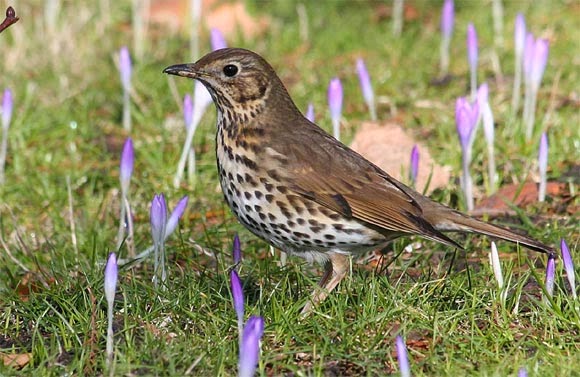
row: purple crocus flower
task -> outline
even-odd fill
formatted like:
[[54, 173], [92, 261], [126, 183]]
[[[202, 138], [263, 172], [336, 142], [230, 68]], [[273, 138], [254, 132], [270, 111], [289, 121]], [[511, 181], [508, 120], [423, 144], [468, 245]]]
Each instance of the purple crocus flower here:
[[527, 371], [525, 367], [523, 367], [519, 369], [518, 373], [518, 377], [528, 377], [528, 375]]
[[532, 57], [532, 61], [529, 74], [530, 76], [530, 82], [534, 91], [537, 91], [540, 85], [547, 63], [549, 52], [549, 42], [545, 39], [540, 39], [540, 38], [535, 41], [533, 51]]
[[490, 192], [495, 191], [495, 179], [496, 173], [494, 151], [494, 120], [493, 115], [489, 101], [489, 91], [487, 83], [483, 83], [479, 88], [477, 92], [477, 102], [480, 110], [484, 133], [488, 148], [488, 164], [489, 182]]
[[104, 273], [104, 290], [107, 303], [112, 306], [114, 300], [117, 282], [118, 278], [118, 267], [115, 253], [111, 252], [108, 257]]
[[479, 114], [479, 109], [477, 101], [472, 104], [471, 105], [465, 97], [457, 98], [455, 115], [456, 119], [456, 126], [462, 149], [462, 176], [461, 181], [468, 210], [472, 210], [474, 206], [472, 187], [472, 180], [469, 170], [469, 166], [471, 159], [471, 148], [473, 143], [475, 127], [477, 123]]
[[334, 136], [338, 141], [340, 138], [340, 121], [342, 108], [343, 96], [343, 90], [342, 85], [340, 79], [335, 77], [330, 82], [328, 89], [328, 101], [330, 112], [331, 119], [333, 124], [333, 132]]
[[315, 121], [314, 108], [312, 103], [309, 103], [308, 106], [305, 116], [310, 122], [314, 122]]
[[535, 43], [535, 39], [532, 33], [527, 33], [526, 35], [523, 53], [523, 64], [524, 82], [529, 84], [530, 73], [533, 61]]
[[13, 108], [13, 98], [11, 90], [7, 88], [4, 92], [2, 100], [2, 129], [8, 130], [11, 120]]
[[473, 24], [469, 22], [467, 30], [467, 44], [468, 60], [470, 68], [471, 84], [471, 92], [472, 100], [474, 100], [476, 95], [477, 81], [477, 73], [478, 51], [478, 42], [476, 30]]
[[454, 0], [445, 0], [443, 6], [441, 16], [441, 22], [440, 26], [441, 28], [441, 32], [444, 38], [450, 39], [453, 31], [454, 21]]
[[411, 376], [409, 363], [407, 351], [405, 343], [402, 337], [400, 335], [396, 337], [396, 347], [397, 357], [400, 369], [401, 377], [409, 377]]
[[211, 46], [213, 51], [225, 48], [227, 48], [227, 43], [223, 35], [220, 30], [216, 28], [212, 28], [210, 32], [210, 36]]
[[186, 195], [180, 199], [178, 203], [167, 220], [165, 231], [165, 237], [163, 238], [168, 238], [174, 231], [177, 227], [179, 220], [183, 214], [187, 206], [188, 202], [188, 196]]
[[126, 140], [123, 146], [121, 157], [120, 168], [120, 182], [122, 191], [126, 194], [128, 191], [129, 186], [131, 177], [133, 172], [134, 164], [134, 149], [132, 140], [129, 136]]
[[241, 246], [239, 237], [237, 233], [234, 235], [233, 246], [233, 253], [232, 251], [233, 257], [233, 261], [235, 265], [238, 265], [241, 261]]
[[540, 176], [540, 182], [538, 191], [539, 197], [539, 201], [542, 202], [545, 200], [546, 189], [547, 183], [547, 175], [548, 153], [548, 139], [545, 131], [541, 136], [538, 155], [538, 161]]
[[525, 41], [526, 37], [526, 25], [524, 16], [520, 13], [518, 13], [515, 20], [514, 35], [515, 52], [516, 56], [521, 56], [524, 50]]
[[411, 152], [410, 163], [410, 168], [411, 180], [415, 185], [416, 183], [419, 166], [419, 150], [417, 145], [414, 145]]
[[455, 117], [457, 130], [461, 144], [464, 149], [470, 148], [472, 141], [472, 135], [478, 120], [479, 114], [479, 107], [476, 101], [472, 105], [465, 97], [461, 97], [456, 100]]
[[243, 330], [242, 341], [240, 348], [239, 359], [239, 377], [253, 377], [258, 363], [260, 350], [260, 340], [264, 331], [264, 321], [262, 317], [252, 316], [247, 322]]
[[449, 52], [454, 23], [454, 4], [453, 0], [445, 0], [443, 6], [441, 16], [441, 29], [442, 37], [440, 51], [440, 63], [441, 73], [446, 76], [449, 66]]
[[517, 14], [515, 22], [514, 34], [515, 56], [515, 73], [513, 90], [512, 97], [512, 110], [514, 113], [518, 111], [519, 106], [521, 82], [522, 82], [522, 61], [526, 38], [526, 28], [524, 16], [520, 13]]
[[242, 336], [243, 321], [244, 315], [244, 298], [242, 286], [241, 281], [238, 274], [236, 270], [232, 269], [230, 273], [230, 280], [232, 296], [233, 304], [237, 316], [238, 324], [238, 328], [240, 336]]
[[0, 185], [4, 184], [5, 178], [4, 174], [8, 145], [8, 132], [10, 125], [12, 115], [13, 105], [12, 93], [11, 93], [10, 89], [5, 89], [2, 100], [2, 106], [1, 110], [2, 114], [2, 133], [0, 149]]
[[183, 105], [183, 111], [184, 123], [187, 130], [191, 125], [192, 123], [193, 113], [193, 102], [191, 97], [188, 93], [184, 96]]
[[167, 207], [165, 198], [163, 194], [156, 194], [153, 199], [151, 204], [150, 213], [151, 234], [155, 243], [159, 243], [163, 242], [165, 234], [165, 230], [167, 222]]
[[129, 92], [131, 89], [131, 81], [132, 65], [130, 56], [128, 48], [124, 46], [120, 48], [119, 59], [119, 65], [121, 82], [125, 91]]
[[566, 270], [567, 278], [571, 288], [573, 298], [576, 299], [577, 297], [575, 283], [575, 274], [573, 261], [567, 244], [565, 240], [561, 238], [561, 250], [562, 258], [565, 270]]
[[376, 121], [376, 111], [375, 107], [374, 94], [369, 74], [364, 62], [363, 59], [357, 59], [356, 66], [360, 85], [364, 100], [368, 107], [370, 112], [371, 120]]
[[545, 286], [547, 294], [551, 297], [553, 296], [554, 289], [555, 269], [555, 257], [549, 255], [548, 259], [546, 271]]
[[112, 361], [114, 348], [113, 345], [113, 312], [114, 300], [118, 276], [118, 268], [115, 253], [110, 253], [105, 267], [104, 278], [104, 290], [107, 303], [107, 317], [108, 323], [107, 330], [106, 345], [107, 365]]

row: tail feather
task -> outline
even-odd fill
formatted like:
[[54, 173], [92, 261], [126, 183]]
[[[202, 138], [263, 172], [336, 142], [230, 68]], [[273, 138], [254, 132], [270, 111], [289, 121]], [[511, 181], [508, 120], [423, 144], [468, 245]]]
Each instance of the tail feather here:
[[[435, 229], [442, 232], [470, 232], [498, 238], [522, 245], [535, 251], [546, 253], [553, 256], [555, 252], [553, 248], [542, 243], [528, 236], [518, 234], [508, 229], [481, 221], [446, 207], [442, 206], [435, 211], [426, 211], [425, 216]], [[442, 210], [444, 207], [448, 211]]]

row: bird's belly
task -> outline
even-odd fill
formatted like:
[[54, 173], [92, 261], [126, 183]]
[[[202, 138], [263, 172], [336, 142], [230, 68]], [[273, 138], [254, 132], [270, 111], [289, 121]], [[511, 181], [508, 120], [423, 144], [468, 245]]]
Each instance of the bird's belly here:
[[294, 193], [282, 183], [269, 178], [265, 172], [251, 169], [228, 158], [218, 152], [218, 168], [220, 176], [220, 182], [225, 199], [239, 221], [256, 235], [283, 250], [310, 259], [321, 259], [317, 257], [312, 258], [305, 254], [313, 252], [325, 252], [330, 251], [348, 253], [360, 253], [385, 242], [384, 236], [354, 219], [349, 219], [315, 202]]

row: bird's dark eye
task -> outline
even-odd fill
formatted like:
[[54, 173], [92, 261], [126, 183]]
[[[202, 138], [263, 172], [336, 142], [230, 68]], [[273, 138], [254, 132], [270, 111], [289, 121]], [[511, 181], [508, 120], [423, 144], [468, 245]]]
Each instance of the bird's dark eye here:
[[237, 66], [232, 64], [227, 64], [223, 69], [224, 74], [229, 77], [231, 77], [235, 76], [238, 72], [238, 68]]

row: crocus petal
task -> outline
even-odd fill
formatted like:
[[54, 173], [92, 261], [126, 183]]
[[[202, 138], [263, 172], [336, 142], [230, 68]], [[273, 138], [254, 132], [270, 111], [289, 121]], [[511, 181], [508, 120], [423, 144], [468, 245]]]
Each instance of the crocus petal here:
[[411, 152], [411, 156], [410, 160], [411, 160], [410, 164], [411, 168], [411, 178], [413, 182], [416, 182], [417, 177], [418, 173], [419, 163], [419, 150], [417, 145], [414, 145]]
[[128, 188], [133, 171], [134, 165], [134, 150], [133, 143], [131, 138], [127, 138], [125, 142], [122, 150], [120, 166], [120, 181], [122, 189], [126, 192]]
[[515, 20], [514, 37], [515, 51], [516, 55], [520, 56], [523, 52], [525, 44], [526, 36], [526, 28], [525, 19], [522, 13], [518, 13]]
[[180, 199], [176, 206], [169, 217], [165, 229], [165, 238], [169, 237], [173, 233], [177, 226], [179, 220], [183, 214], [187, 206], [188, 202], [188, 196], [186, 195]]
[[404, 341], [401, 336], [396, 336], [396, 345], [397, 357], [400, 369], [401, 377], [410, 377], [410, 369], [407, 352], [406, 346]]
[[526, 368], [523, 367], [519, 369], [518, 373], [518, 377], [528, 377], [528, 374]]
[[305, 116], [309, 121], [314, 122], [315, 118], [314, 112], [314, 108], [312, 103], [309, 103], [308, 106], [307, 111]]
[[236, 264], [236, 265], [241, 262], [241, 247], [240, 240], [238, 234], [235, 234], [233, 242], [233, 252], [232, 250], [234, 264]]
[[567, 244], [565, 240], [561, 238], [561, 251], [563, 263], [572, 292], [573, 297], [576, 298], [575, 275], [574, 266], [572, 258]]
[[341, 115], [343, 98], [343, 90], [341, 82], [339, 78], [333, 78], [330, 82], [328, 89], [328, 101], [331, 117], [333, 119], [340, 119]]
[[489, 91], [487, 83], [483, 83], [479, 88], [477, 94], [477, 100], [478, 106], [482, 116], [483, 126], [485, 136], [487, 141], [493, 144], [494, 136], [494, 125], [493, 114], [489, 102]]
[[243, 291], [240, 278], [238, 274], [234, 269], [230, 273], [230, 279], [232, 295], [233, 305], [237, 315], [238, 321], [243, 321], [244, 313], [244, 300]]
[[167, 208], [165, 199], [163, 194], [158, 194], [160, 195], [155, 195], [151, 203], [150, 216], [151, 231], [154, 243], [159, 243], [163, 242], [165, 234], [165, 230], [167, 221]]
[[441, 17], [441, 29], [442, 35], [446, 38], [450, 38], [453, 31], [454, 19], [454, 4], [453, 0], [445, 0], [443, 5]]
[[220, 49], [227, 48], [227, 43], [223, 35], [220, 31], [220, 30], [216, 28], [212, 28], [210, 32], [211, 36], [210, 34], [211, 46], [213, 51]]
[[366, 68], [364, 61], [361, 59], [357, 59], [356, 66], [360, 85], [363, 96], [366, 103], [372, 103], [374, 100], [374, 95], [371, 83], [369, 74]]
[[110, 306], [112, 305], [115, 295], [116, 287], [118, 276], [118, 267], [115, 253], [113, 252], [109, 254], [104, 274], [104, 287], [105, 297]]
[[120, 72], [121, 82], [125, 91], [130, 91], [131, 85], [131, 77], [132, 65], [130, 56], [128, 48], [124, 46], [120, 48], [119, 61], [119, 66]]
[[478, 56], [478, 42], [476, 30], [473, 24], [469, 23], [467, 30], [467, 44], [468, 56], [469, 66], [473, 67], [477, 66]]
[[191, 97], [188, 93], [184, 96], [183, 105], [183, 112], [184, 122], [186, 129], [190, 127], [192, 123], [193, 111], [193, 102]]
[[553, 296], [554, 289], [555, 269], [555, 258], [550, 256], [548, 260], [546, 271], [546, 275], [545, 286], [547, 292], [550, 297]]
[[536, 39], [533, 50], [532, 61], [529, 74], [530, 76], [530, 81], [534, 88], [538, 88], [541, 82], [547, 63], [548, 56], [549, 52], [549, 42], [545, 39]]
[[242, 338], [242, 343], [240, 348], [239, 361], [239, 377], [253, 377], [258, 363], [260, 350], [260, 340], [263, 334], [264, 328], [264, 322], [263, 318], [255, 316], [251, 316], [244, 327]]
[[8, 129], [10, 124], [13, 108], [13, 100], [12, 93], [10, 89], [5, 89], [2, 100], [2, 125], [3, 129]]

